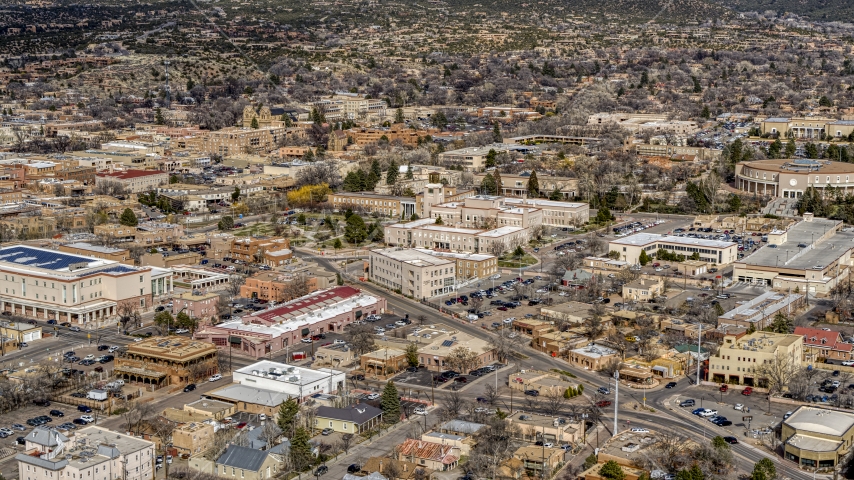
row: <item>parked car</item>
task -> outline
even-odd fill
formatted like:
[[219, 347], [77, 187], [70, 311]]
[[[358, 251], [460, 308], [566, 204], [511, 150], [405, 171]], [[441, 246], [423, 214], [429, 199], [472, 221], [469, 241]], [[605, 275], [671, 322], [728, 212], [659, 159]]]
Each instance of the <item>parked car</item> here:
[[728, 390], [728, 385], [726, 384], [721, 384], [719, 388], [720, 391], [723, 392], [727, 392]]
[[742, 395], [748, 396], [752, 394], [753, 391], [751, 387], [747, 387], [742, 391]]
[[380, 394], [376, 393], [372, 393], [366, 396], [368, 397], [365, 397], [369, 400], [375, 400], [380, 398]]
[[358, 472], [362, 469], [361, 468], [358, 464], [352, 464], [348, 466], [347, 471], [349, 474], [353, 474]]
[[64, 417], [64, 413], [62, 411], [58, 410], [52, 410], [48, 413], [52, 416], [57, 417]]
[[314, 475], [316, 476], [320, 476], [328, 472], [328, 467], [325, 465], [321, 465], [315, 470]]
[[331, 435], [335, 431], [331, 428], [324, 428], [321, 432], [322, 435], [325, 436]]
[[596, 406], [601, 408], [603, 407], [607, 407], [613, 404], [612, 403], [611, 401], [603, 400], [596, 403]]
[[668, 389], [674, 388], [674, 387], [678, 385], [678, 383], [676, 382], [670, 382], [666, 384], [665, 388]]
[[724, 441], [728, 443], [729, 444], [737, 444], [739, 443], [736, 437], [732, 436], [725, 436], [727, 437], [723, 437]]
[[534, 389], [529, 389], [531, 390], [526, 390], [525, 389], [524, 394], [530, 396], [535, 396], [533, 397], [539, 396], [539, 391]]
[[609, 388], [607, 387], [600, 387], [597, 389], [598, 393], [605, 395], [609, 395], [611, 393]]
[[196, 390], [196, 384], [189, 384], [182, 390], [185, 392], [190, 392]]
[[691, 407], [695, 406], [695, 400], [693, 399], [685, 399], [687, 400], [683, 400], [679, 405], [681, 407]]
[[77, 410], [84, 413], [91, 413], [92, 411], [93, 410], [89, 407], [85, 405], [78, 405]]
[[222, 375], [220, 374], [214, 374], [209, 378], [209, 382], [214, 382], [218, 381], [222, 379]]

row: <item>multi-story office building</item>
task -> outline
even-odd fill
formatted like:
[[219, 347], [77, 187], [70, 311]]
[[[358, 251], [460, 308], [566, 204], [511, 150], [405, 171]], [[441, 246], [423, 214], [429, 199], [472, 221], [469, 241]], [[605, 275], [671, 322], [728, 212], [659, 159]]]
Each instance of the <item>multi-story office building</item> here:
[[256, 129], [241, 127], [229, 127], [216, 131], [208, 132], [204, 135], [187, 142], [187, 147], [200, 153], [211, 155], [219, 155], [223, 156], [236, 155], [247, 153], [254, 153], [269, 152], [276, 148], [279, 141], [286, 133], [286, 127], [271, 126], [269, 127], [260, 127]]
[[148, 267], [135, 267], [108, 260], [96, 259], [49, 250], [19, 245], [0, 249], [0, 310], [31, 317], [67, 321], [77, 325], [104, 323], [117, 315], [117, 305], [129, 301], [143, 310], [150, 308], [153, 294], [161, 294], [172, 290], [170, 272]]
[[23, 452], [17, 454], [16, 458], [20, 480], [37, 480], [53, 478], [107, 480], [121, 479], [126, 480], [149, 480], [154, 478], [155, 464], [155, 443], [95, 426], [80, 429], [71, 439], [59, 432], [45, 427], [37, 427], [24, 437], [25, 443]]
[[650, 256], [654, 256], [660, 248], [671, 253], [684, 255], [687, 259], [695, 254], [699, 255], [699, 260], [719, 265], [726, 265], [736, 261], [739, 246], [735, 243], [721, 240], [714, 240], [645, 233], [639, 233], [634, 235], [616, 239], [609, 242], [609, 251], [615, 251], [619, 253], [619, 259], [632, 264], [638, 264], [640, 254], [643, 250]]
[[454, 291], [456, 283], [456, 261], [432, 255], [422, 250], [398, 248], [377, 249], [370, 252], [370, 280], [393, 290], [399, 290], [402, 294], [419, 299], [432, 297]]
[[419, 248], [415, 250], [426, 254], [453, 260], [456, 262], [456, 273], [458, 279], [486, 278], [498, 272], [497, 259], [494, 255], [488, 254], [462, 253], [436, 251]]
[[433, 218], [427, 218], [410, 222], [393, 224], [385, 227], [385, 243], [391, 246], [400, 246], [413, 248], [418, 247], [442, 251], [496, 254], [499, 250], [503, 252], [518, 245], [524, 245], [529, 240], [529, 229], [516, 226], [505, 226], [489, 230], [451, 227], [437, 224]]
[[328, 195], [328, 202], [332, 204], [333, 208], [342, 211], [349, 208], [356, 212], [371, 213], [375, 213], [386, 216], [409, 219], [416, 211], [416, 202], [414, 198], [388, 195], [382, 195], [369, 192], [341, 192]]
[[159, 186], [168, 182], [168, 173], [162, 171], [148, 170], [128, 170], [124, 171], [98, 174], [96, 182], [117, 182], [125, 187], [126, 190], [131, 193], [139, 193], [154, 190]]
[[804, 356], [804, 340], [802, 335], [783, 334], [768, 332], [756, 332], [748, 335], [740, 334], [733, 335], [729, 334], [725, 335], [721, 346], [717, 354], [709, 358], [708, 380], [717, 383], [727, 383], [741, 385], [763, 387], [768, 380], [761, 377], [761, 366], [779, 361], [786, 362], [795, 367], [801, 366]]

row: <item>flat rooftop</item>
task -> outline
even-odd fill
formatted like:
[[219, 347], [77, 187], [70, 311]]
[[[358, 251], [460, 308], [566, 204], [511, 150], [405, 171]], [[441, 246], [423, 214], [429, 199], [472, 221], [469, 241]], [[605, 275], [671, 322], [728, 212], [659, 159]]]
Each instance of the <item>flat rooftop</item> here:
[[757, 322], [766, 317], [773, 316], [776, 312], [793, 304], [803, 297], [799, 294], [791, 294], [789, 295], [772, 291], [768, 291], [742, 304], [718, 317], [721, 321], [730, 320], [735, 320]]
[[[787, 268], [801, 270], [809, 270], [818, 267], [822, 268], [835, 261], [847, 253], [854, 245], [854, 231], [838, 231], [822, 242], [813, 243], [819, 238], [838, 226], [841, 221], [819, 218], [815, 218], [811, 221], [801, 221], [788, 229], [785, 241], [774, 249], [766, 245], [740, 261], [746, 265]], [[807, 244], [806, 248], [798, 247]]]
[[328, 379], [334, 375], [343, 373], [338, 371], [326, 368], [320, 369], [310, 369], [267, 360], [263, 360], [237, 370], [233, 373], [254, 377], [259, 377], [279, 381], [283, 383], [299, 385], [304, 385], [323, 380]]
[[854, 413], [827, 409], [809, 406], [801, 406], [788, 418], [782, 422], [794, 429], [800, 434], [813, 433], [841, 437], [854, 426]]
[[541, 208], [546, 207], [559, 208], [557, 207], [568, 208], [580, 208], [587, 207], [588, 203], [570, 202], [565, 202], [541, 199], [527, 199], [508, 197], [504, 200], [506, 204], [520, 205], [524, 204]]
[[374, 250], [372, 253], [390, 258], [397, 261], [403, 262], [410, 265], [419, 266], [432, 266], [447, 265], [454, 262], [451, 260], [443, 259], [433, 255], [428, 254], [426, 250], [422, 250], [398, 248], [386, 248], [388, 249]]
[[420, 248], [415, 248], [414, 250], [431, 256], [452, 258], [475, 261], [482, 261], [496, 258], [495, 256], [488, 254], [463, 253], [447, 252], [441, 252]]
[[712, 248], [727, 248], [737, 245], [733, 242], [717, 240], [702, 239], [690, 237], [684, 237], [647, 233], [636, 233], [636, 234], [610, 241], [611, 244], [644, 246], [656, 243], [665, 243], [690, 246], [694, 246]]
[[128, 353], [147, 356], [159, 359], [166, 359], [179, 361], [183, 361], [217, 352], [216, 346], [211, 343], [193, 340], [182, 337], [173, 336], [171, 337], [153, 337], [136, 343], [132, 343], [127, 346]]

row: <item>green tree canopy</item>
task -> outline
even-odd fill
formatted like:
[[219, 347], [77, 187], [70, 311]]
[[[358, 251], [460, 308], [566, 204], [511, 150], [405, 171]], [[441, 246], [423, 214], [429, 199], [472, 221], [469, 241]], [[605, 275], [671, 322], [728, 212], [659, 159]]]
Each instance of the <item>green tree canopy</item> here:
[[525, 253], [525, 252], [521, 245], [517, 246], [513, 253], [513, 256], [516, 257], [520, 258], [524, 257]]
[[138, 226], [138, 220], [132, 209], [126, 208], [122, 213], [120, 217], [120, 224], [126, 226]]
[[407, 361], [410, 366], [414, 367], [418, 366], [420, 362], [419, 358], [418, 349], [418, 345], [415, 343], [410, 343], [407, 347], [405, 351]]
[[624, 480], [625, 474], [620, 465], [616, 461], [610, 460], [604, 464], [600, 467], [599, 474], [604, 478], [608, 480]]
[[527, 188], [529, 197], [534, 198], [539, 197], [539, 185], [536, 173], [536, 171], [532, 171], [527, 184]]
[[388, 381], [384, 389], [381, 398], [380, 405], [383, 412], [384, 422], [394, 424], [400, 422], [401, 409], [398, 390], [396, 388], [393, 381]]
[[497, 186], [494, 178], [492, 174], [488, 174], [484, 176], [484, 177], [481, 183], [481, 193], [488, 195], [497, 195]]
[[368, 234], [366, 225], [360, 216], [351, 214], [351, 217], [347, 218], [344, 233], [344, 237], [348, 242], [357, 244], [365, 240]]
[[646, 266], [651, 260], [650, 256], [645, 252], [647, 251], [642, 250], [639, 256], [638, 260], [641, 266]]
[[393, 185], [396, 181], [398, 177], [399, 173], [398, 166], [394, 160], [392, 160], [389, 165], [386, 176], [386, 183], [389, 185]]
[[336, 251], [339, 249], [343, 248], [343, 245], [340, 239], [341, 238], [335, 238], [334, 242], [333, 243], [333, 247]]
[[775, 464], [769, 458], [765, 457], [755, 464], [751, 476], [751, 480], [774, 480], [777, 476]]
[[236, 186], [234, 190], [231, 195], [232, 201], [232, 202], [236, 202], [239, 200], [241, 193], [240, 189]]
[[286, 401], [281, 403], [276, 420], [277, 423], [286, 436], [290, 436], [293, 434], [296, 423], [296, 418], [299, 411], [299, 406], [294, 397], [289, 397]]
[[233, 217], [229, 216], [223, 216], [218, 223], [218, 229], [222, 231], [229, 230], [234, 228], [234, 222]]
[[301, 471], [312, 464], [312, 447], [309, 441], [311, 436], [305, 428], [300, 426], [295, 429], [293, 434], [290, 438], [290, 451], [291, 462], [295, 470]]
[[500, 128], [499, 124], [496, 120], [493, 125], [493, 132], [492, 130], [493, 141], [496, 143], [502, 143], [503, 141], [503, 137]]

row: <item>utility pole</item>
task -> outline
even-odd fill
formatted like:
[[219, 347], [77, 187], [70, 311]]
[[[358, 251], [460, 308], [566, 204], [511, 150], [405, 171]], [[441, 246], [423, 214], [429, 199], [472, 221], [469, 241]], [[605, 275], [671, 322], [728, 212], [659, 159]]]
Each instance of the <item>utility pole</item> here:
[[702, 323], [699, 324], [698, 341], [698, 348], [696, 362], [697, 360], [697, 374], [696, 385], [700, 385], [701, 378], [700, 377], [700, 367], [701, 361], [700, 357], [701, 347], [702, 327]]
[[614, 427], [612, 436], [616, 436], [618, 432], [618, 407], [619, 385], [619, 371], [615, 371], [614, 375], [615, 381], [615, 389], [614, 412]]

